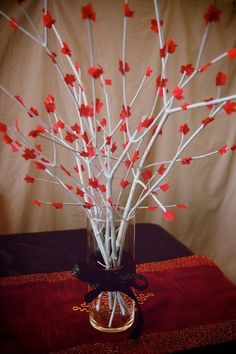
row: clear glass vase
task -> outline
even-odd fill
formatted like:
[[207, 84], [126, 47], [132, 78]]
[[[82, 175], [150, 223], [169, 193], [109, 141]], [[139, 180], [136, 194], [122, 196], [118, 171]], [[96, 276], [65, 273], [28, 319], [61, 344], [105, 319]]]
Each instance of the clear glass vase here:
[[[125, 278], [126, 274], [135, 274], [135, 216], [127, 221], [122, 220], [119, 214], [114, 214], [110, 217], [105, 216], [94, 219], [88, 219], [87, 226], [87, 237], [88, 243], [87, 247], [88, 251], [87, 260], [88, 264], [96, 271], [103, 270], [103, 274], [108, 275], [108, 278], [113, 279], [114, 272], [121, 272]], [[117, 333], [125, 330], [132, 326], [134, 321], [135, 307], [135, 302], [127, 295], [121, 291], [103, 291], [90, 303], [89, 310], [89, 316], [90, 324], [95, 328], [103, 332]], [[90, 284], [88, 290], [90, 291], [96, 288], [97, 284]]]

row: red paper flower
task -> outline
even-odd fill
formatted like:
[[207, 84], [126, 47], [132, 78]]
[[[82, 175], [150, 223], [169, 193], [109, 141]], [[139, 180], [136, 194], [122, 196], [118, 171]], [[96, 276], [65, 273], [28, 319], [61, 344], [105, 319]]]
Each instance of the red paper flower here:
[[43, 164], [38, 162], [34, 161], [34, 167], [39, 170], [45, 170], [46, 168]]
[[35, 206], [40, 207], [41, 206], [41, 202], [35, 199], [34, 199], [29, 202], [35, 205]]
[[156, 84], [157, 90], [159, 87], [162, 88], [166, 87], [168, 80], [166, 79], [162, 79], [161, 75], [159, 75], [156, 80]]
[[62, 202], [53, 202], [51, 205], [56, 209], [62, 209], [64, 206]]
[[59, 120], [54, 124], [53, 129], [54, 133], [57, 134], [59, 130], [60, 129], [64, 129], [65, 125], [65, 123], [61, 120]]
[[218, 72], [216, 78], [216, 86], [224, 86], [226, 84], [228, 77], [225, 73], [221, 72]]
[[230, 101], [229, 101], [223, 105], [223, 108], [227, 115], [229, 115], [234, 112], [236, 112], [236, 102]]
[[33, 107], [30, 107], [30, 109], [28, 113], [31, 118], [35, 115], [36, 116], [40, 115], [39, 114], [37, 109]]
[[48, 28], [51, 28], [52, 26], [55, 22], [55, 21], [52, 17], [50, 12], [48, 10], [47, 12], [43, 11], [44, 12], [43, 17], [43, 25]]
[[[151, 24], [151, 25], [150, 29], [155, 32], [158, 33], [159, 31], [157, 21], [155, 18], [150, 20]], [[162, 26], [164, 24], [163, 20], [160, 20], [160, 25]]]
[[61, 53], [66, 55], [71, 56], [71, 51], [67, 43], [63, 42], [63, 47], [61, 49]]
[[175, 52], [177, 45], [174, 41], [173, 38], [170, 37], [167, 41], [166, 46], [166, 48], [167, 52], [171, 54]]
[[107, 86], [112, 85], [112, 80], [110, 79], [105, 79], [105, 83]]
[[25, 148], [24, 150], [24, 154], [22, 155], [25, 160], [33, 159], [36, 158], [35, 150], [33, 149]]
[[24, 104], [23, 98], [20, 96], [18, 95], [13, 96], [16, 98], [19, 103]]
[[71, 174], [61, 163], [60, 167], [62, 171], [64, 171], [67, 176], [71, 176]]
[[123, 61], [121, 60], [119, 60], [119, 70], [123, 76], [124, 74], [125, 76], [125, 73], [130, 71], [130, 67], [129, 67], [128, 63], [123, 64]]
[[184, 98], [183, 95], [183, 89], [177, 86], [177, 88], [176, 86], [173, 90], [173, 94], [176, 99], [180, 100]]
[[152, 171], [147, 169], [148, 170], [146, 170], [141, 173], [142, 178], [146, 181], [151, 179], [152, 175]]
[[227, 151], [227, 145], [225, 145], [223, 146], [218, 149], [218, 152], [222, 155], [226, 153]]
[[193, 68], [192, 64], [188, 64], [186, 65], [181, 65], [181, 68], [180, 73], [182, 73], [182, 74], [186, 72], [187, 76], [189, 76], [194, 72], [194, 68]]
[[79, 112], [82, 117], [92, 117], [93, 115], [93, 110], [89, 105], [81, 104], [81, 106], [79, 108]]
[[30, 131], [28, 134], [28, 136], [35, 138], [39, 135], [43, 133], [45, 133], [45, 129], [41, 126], [39, 126], [41, 125], [37, 126], [35, 130]]
[[157, 172], [159, 175], [163, 175], [166, 170], [166, 168], [164, 164], [163, 164], [158, 168]]
[[76, 194], [81, 197], [84, 197], [84, 193], [78, 186], [76, 189]]
[[81, 130], [80, 126], [76, 123], [72, 126], [71, 125], [71, 129], [77, 133], [78, 134], [79, 134]]
[[82, 19], [84, 20], [88, 19], [89, 20], [95, 21], [96, 19], [96, 13], [95, 13], [91, 4], [92, 3], [90, 3], [86, 5], [81, 8], [82, 15]]
[[95, 107], [96, 113], [99, 114], [103, 106], [104, 105], [102, 101], [101, 101], [97, 98], [96, 97], [96, 102]]
[[154, 120], [154, 118], [152, 117], [148, 118], [146, 118], [142, 123], [142, 127], [147, 128], [151, 125]]
[[168, 211], [164, 212], [164, 218], [168, 221], [173, 221], [175, 217], [175, 213], [172, 211]]
[[0, 130], [2, 133], [6, 133], [7, 129], [7, 125], [4, 123], [0, 123]]
[[206, 24], [207, 24], [211, 22], [218, 22], [220, 21], [220, 17], [222, 13], [222, 10], [213, 5], [210, 5], [206, 13], [205, 12], [204, 17]]
[[11, 17], [11, 19], [8, 24], [9, 24], [9, 27], [13, 30], [17, 30], [19, 28], [17, 23], [15, 19]]
[[120, 185], [123, 189], [127, 186], [129, 185], [129, 181], [126, 179], [122, 179], [120, 183]]
[[181, 203], [182, 204], [178, 204], [175, 206], [179, 209], [186, 209], [187, 207], [185, 204]]
[[227, 52], [227, 56], [229, 60], [231, 60], [235, 58], [236, 56], [236, 48], [233, 48], [231, 49]]
[[106, 186], [103, 184], [99, 184], [98, 189], [103, 193], [107, 192], [106, 191]]
[[153, 71], [150, 66], [149, 66], [146, 71], [145, 75], [148, 77], [150, 77]]
[[88, 73], [95, 79], [97, 79], [104, 73], [103, 68], [99, 65], [97, 66], [93, 66], [88, 69]]
[[99, 182], [97, 178], [95, 177], [93, 178], [89, 178], [88, 180], [88, 184], [94, 189], [98, 188], [99, 184]]
[[179, 132], [184, 134], [185, 136], [190, 130], [187, 124], [184, 124], [179, 127]]
[[203, 123], [204, 127], [210, 123], [214, 121], [214, 118], [210, 117], [207, 117], [202, 120], [202, 125]]
[[71, 185], [67, 184], [65, 184], [68, 190], [73, 190], [75, 188]]
[[159, 208], [156, 206], [148, 206], [147, 210], [149, 211], [153, 211], [152, 212], [157, 210]]
[[201, 73], [205, 71], [212, 65], [210, 61], [209, 63], [203, 65], [199, 70]]
[[185, 103], [181, 105], [181, 109], [183, 110], [187, 110], [188, 108], [188, 103]]
[[57, 55], [56, 53], [52, 51], [53, 52], [51, 52], [48, 54], [47, 54], [51, 59], [53, 62], [54, 63], [56, 63], [56, 59], [54, 59], [58, 56]]
[[75, 134], [68, 131], [67, 130], [66, 135], [64, 139], [70, 143], [73, 143], [77, 138], [78, 140], [78, 136]]
[[76, 80], [75, 75], [71, 74], [69, 74], [67, 73], [64, 78], [64, 79], [68, 86], [69, 85], [73, 87]]
[[53, 96], [51, 95], [49, 95], [45, 98], [44, 103], [45, 107], [48, 113], [52, 113], [55, 112], [55, 100]]
[[159, 187], [162, 191], [166, 192], [165, 191], [169, 190], [170, 187], [169, 183], [165, 183], [167, 184], [160, 185]]
[[105, 127], [107, 123], [107, 122], [105, 118], [104, 118], [100, 121], [100, 125], [103, 127]]
[[137, 160], [138, 162], [139, 156], [139, 150], [136, 150], [133, 155], [132, 160], [132, 161], [134, 164]]
[[127, 17], [133, 17], [134, 11], [131, 10], [128, 3], [125, 3], [124, 6], [124, 16]]
[[122, 108], [122, 112], [121, 110], [120, 116], [121, 120], [125, 120], [123, 119], [130, 117], [131, 115], [130, 107], [128, 106], [127, 106], [126, 110], [123, 104]]
[[34, 177], [27, 175], [26, 175], [24, 179], [26, 183], [34, 183], [35, 179]]
[[192, 157], [185, 157], [181, 159], [181, 164], [184, 165], [189, 165], [192, 160]]

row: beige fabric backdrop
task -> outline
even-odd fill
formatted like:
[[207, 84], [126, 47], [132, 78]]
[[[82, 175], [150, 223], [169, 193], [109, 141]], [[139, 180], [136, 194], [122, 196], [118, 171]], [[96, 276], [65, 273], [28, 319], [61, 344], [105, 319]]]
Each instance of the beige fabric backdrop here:
[[[186, 211], [177, 211], [177, 217], [173, 223], [166, 222], [158, 211], [153, 213], [143, 211], [138, 213], [138, 222], [151, 222], [160, 224], [196, 253], [206, 255], [217, 263], [227, 276], [236, 283], [236, 193], [235, 185], [236, 164], [235, 153], [228, 152], [225, 156], [216, 156], [193, 162], [188, 166], [177, 166], [168, 178], [173, 188], [164, 197], [167, 204], [183, 202], [189, 206]], [[14, 155], [7, 146], [0, 141], [0, 234], [81, 228], [85, 226], [85, 218], [78, 208], [70, 206], [56, 211], [47, 206], [38, 208], [28, 204], [31, 199], [57, 200], [66, 201], [66, 197], [51, 186], [42, 183], [26, 185], [24, 179], [26, 174], [36, 175], [31, 164]], [[20, 94], [28, 104], [38, 108], [41, 114], [46, 115], [42, 102], [45, 96], [50, 93], [54, 95], [62, 117], [73, 117], [74, 111], [70, 104], [70, 99], [45, 52], [30, 40], [18, 31], [9, 31], [6, 21], [0, 18], [0, 82], [14, 94]], [[150, 31], [149, 20], [155, 17], [152, 0], [131, 0], [130, 5], [136, 14], [128, 23], [127, 60], [131, 67], [131, 71], [127, 76], [127, 92], [128, 102], [132, 98], [148, 65], [151, 65], [154, 72], [151, 80], [147, 82], [145, 90], [138, 100], [133, 114], [139, 117], [150, 109], [154, 95], [155, 79], [160, 73], [159, 50], [154, 32]], [[204, 29], [203, 13], [212, 2], [203, 0], [161, 0], [162, 17], [165, 22], [165, 38], [171, 35], [178, 45], [176, 53], [170, 60], [168, 67], [169, 89], [173, 88], [179, 77], [180, 64], [194, 63]], [[117, 61], [121, 58], [122, 14], [123, 2], [119, 0], [92, 0], [97, 14], [97, 20], [94, 25], [94, 37], [96, 61], [104, 67], [106, 74], [113, 82], [111, 100], [113, 117], [117, 117], [122, 103], [121, 86], [121, 76], [117, 69]], [[68, 42], [72, 50], [74, 60], [78, 60], [82, 68], [86, 71], [89, 65], [86, 25], [81, 19], [80, 8], [87, 2], [72, 0], [50, 0], [50, 9], [57, 21], [56, 25], [64, 41]], [[212, 25], [208, 42], [203, 56], [202, 64], [226, 50], [236, 46], [236, 11], [231, 0], [214, 1], [223, 11], [221, 23]], [[220, 70], [226, 72], [229, 76], [227, 88], [223, 88], [223, 95], [236, 93], [236, 81], [235, 77], [236, 61], [223, 60], [196, 79], [185, 94], [185, 101], [193, 103], [216, 94], [214, 81], [216, 73]], [[184, 154], [188, 156], [206, 153], [218, 148], [226, 143], [230, 145], [236, 142], [236, 113], [228, 118], [224, 115], [209, 129], [205, 131]], [[181, 136], [177, 132], [179, 125], [186, 122], [192, 127], [196, 127], [209, 112], [205, 109], [195, 112], [180, 112], [167, 125], [155, 152], [151, 155], [151, 159], [169, 159]], [[32, 130], [32, 122], [24, 111], [1, 91], [0, 98], [0, 121], [12, 124], [17, 116], [24, 131]], [[30, 28], [15, 2], [0, 0], [1, 9], [18, 20], [26, 28]], [[26, 0], [25, 7], [38, 28], [40, 29], [42, 1]]]

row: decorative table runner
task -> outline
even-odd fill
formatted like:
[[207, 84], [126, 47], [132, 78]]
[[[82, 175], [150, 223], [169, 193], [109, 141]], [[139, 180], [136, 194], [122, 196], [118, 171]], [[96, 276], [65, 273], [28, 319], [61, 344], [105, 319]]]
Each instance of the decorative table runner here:
[[216, 265], [205, 257], [195, 255], [166, 261], [142, 264], [137, 266], [137, 271], [145, 275], [149, 283], [148, 289], [142, 292], [136, 292], [144, 314], [144, 330], [142, 336], [136, 341], [128, 339], [129, 330], [120, 334], [105, 334], [97, 331], [90, 326], [88, 318], [88, 307], [83, 301], [83, 295], [87, 288], [86, 284], [75, 278], [71, 272], [49, 273], [2, 278], [0, 282], [0, 304], [1, 336], [0, 352], [6, 354], [25, 353], [41, 353], [136, 353], [169, 353], [177, 351], [230, 341], [236, 339], [236, 287], [222, 273]]

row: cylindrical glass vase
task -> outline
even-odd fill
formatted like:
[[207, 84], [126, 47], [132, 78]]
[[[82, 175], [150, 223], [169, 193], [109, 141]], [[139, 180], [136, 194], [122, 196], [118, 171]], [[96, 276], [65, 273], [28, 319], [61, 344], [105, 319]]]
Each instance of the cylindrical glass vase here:
[[[120, 271], [128, 276], [135, 274], [135, 216], [127, 221], [122, 220], [119, 214], [114, 213], [111, 215], [92, 219], [88, 219], [87, 226], [88, 256], [87, 263], [96, 270], [101, 270], [109, 272], [108, 276], [111, 280], [115, 271]], [[123, 331], [132, 326], [134, 320], [135, 308], [135, 302], [127, 295], [120, 291], [102, 291], [95, 300], [90, 303], [89, 310], [89, 317], [90, 323], [94, 328], [103, 332], [115, 333]], [[89, 290], [96, 288], [97, 284], [90, 284]]]

